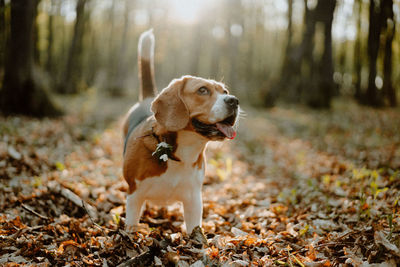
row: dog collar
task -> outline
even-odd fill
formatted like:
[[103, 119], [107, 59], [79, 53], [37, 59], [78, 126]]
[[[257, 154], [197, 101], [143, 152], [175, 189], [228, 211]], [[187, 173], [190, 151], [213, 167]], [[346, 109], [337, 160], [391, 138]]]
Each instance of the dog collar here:
[[[153, 157], [157, 158], [160, 164], [167, 161], [169, 159], [173, 160], [174, 161], [180, 162], [181, 160], [174, 155], [173, 153], [175, 149], [174, 146], [171, 145], [166, 142], [166, 138], [162, 137], [163, 141], [154, 131], [154, 129], [152, 126], [151, 131], [151, 132], [142, 136], [137, 137], [134, 139], [137, 139], [151, 136], [157, 140], [157, 145], [155, 150], [152, 154]], [[124, 151], [123, 153], [125, 154], [127, 142], [130, 135], [132, 131], [129, 131], [125, 139], [124, 147]]]
[[164, 138], [164, 136], [162, 141], [159, 136], [155, 134], [153, 127], [152, 130], [151, 135], [156, 139], [158, 143], [155, 150], [152, 154], [152, 156], [157, 158], [158, 159], [160, 163], [165, 162], [169, 159], [180, 162], [181, 160], [174, 155], [173, 153], [175, 149], [174, 148], [174, 147], [166, 142], [166, 138]]

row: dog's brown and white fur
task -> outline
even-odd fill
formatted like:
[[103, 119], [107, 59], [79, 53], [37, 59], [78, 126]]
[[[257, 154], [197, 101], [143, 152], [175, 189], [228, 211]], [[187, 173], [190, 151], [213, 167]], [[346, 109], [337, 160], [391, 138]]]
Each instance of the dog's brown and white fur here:
[[[139, 40], [139, 78], [141, 83], [140, 102], [133, 106], [127, 114], [123, 128], [125, 139], [123, 171], [123, 175], [129, 186], [126, 207], [126, 225], [129, 230], [139, 224], [144, 202], [149, 200], [153, 203], [163, 205], [176, 201], [182, 202], [184, 207], [184, 217], [187, 233], [191, 233], [196, 226], [201, 226], [202, 216], [202, 195], [201, 191], [205, 172], [205, 160], [204, 153], [207, 143], [211, 140], [217, 140], [221, 141], [227, 138], [233, 138], [236, 134], [232, 128], [237, 120], [239, 107], [237, 98], [229, 94], [223, 83], [191, 76], [185, 76], [174, 80], [154, 98], [157, 91], [155, 86], [153, 62], [154, 38], [151, 30], [142, 34]], [[167, 161], [161, 160], [152, 154], [160, 142], [164, 142], [172, 146], [172, 153]]]

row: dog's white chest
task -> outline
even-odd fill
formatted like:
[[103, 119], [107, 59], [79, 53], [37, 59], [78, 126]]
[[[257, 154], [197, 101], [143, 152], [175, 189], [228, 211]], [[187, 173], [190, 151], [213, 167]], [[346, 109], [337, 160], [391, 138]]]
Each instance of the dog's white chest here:
[[144, 199], [158, 205], [162, 205], [169, 204], [176, 201], [183, 201], [185, 198], [190, 196], [195, 191], [201, 189], [204, 177], [204, 169], [193, 168], [192, 165], [176, 162], [169, 159], [167, 171], [161, 175], [156, 177], [148, 178], [143, 181], [137, 183], [137, 193]]
[[177, 138], [177, 143], [178, 145], [175, 152], [175, 155], [180, 161], [168, 159], [166, 171], [158, 176], [148, 177], [143, 180], [136, 180], [136, 190], [132, 195], [140, 202], [146, 200], [158, 205], [166, 205], [176, 201], [187, 202], [196, 195], [201, 195], [201, 190], [204, 178], [205, 166], [203, 160], [203, 152], [206, 146], [207, 140], [204, 140], [193, 142], [194, 138], [194, 133], [186, 131], [179, 131]]

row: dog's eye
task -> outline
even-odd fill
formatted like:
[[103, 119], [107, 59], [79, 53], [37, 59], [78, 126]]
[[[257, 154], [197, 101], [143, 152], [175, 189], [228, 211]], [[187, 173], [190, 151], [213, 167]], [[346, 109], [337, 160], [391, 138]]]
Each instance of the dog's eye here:
[[225, 89], [223, 92], [223, 94], [228, 94], [228, 91]]
[[197, 94], [202, 95], [208, 95], [210, 94], [210, 90], [209, 89], [205, 87], [202, 87], [197, 90]]

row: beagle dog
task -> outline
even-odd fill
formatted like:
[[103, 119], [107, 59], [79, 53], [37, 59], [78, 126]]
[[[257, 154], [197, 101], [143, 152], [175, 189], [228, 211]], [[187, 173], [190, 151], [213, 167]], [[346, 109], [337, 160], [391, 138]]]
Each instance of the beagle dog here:
[[144, 202], [149, 201], [159, 205], [163, 205], [178, 201], [183, 202], [185, 226], [189, 235], [196, 226], [201, 226], [202, 218], [202, 195], [201, 191], [205, 172], [205, 157], [204, 152], [208, 142], [217, 140], [232, 139], [236, 136], [234, 127], [238, 117], [239, 103], [238, 99], [229, 93], [224, 84], [211, 80], [190, 76], [185, 76], [174, 80], [155, 97], [157, 90], [155, 86], [153, 57], [154, 51], [154, 36], [151, 29], [140, 36], [138, 48], [138, 55], [140, 90], [139, 102], [132, 107], [127, 114], [123, 126], [123, 130], [125, 141], [124, 146], [123, 175], [129, 187], [126, 203], [126, 222], [127, 230], [131, 230], [139, 224]]

